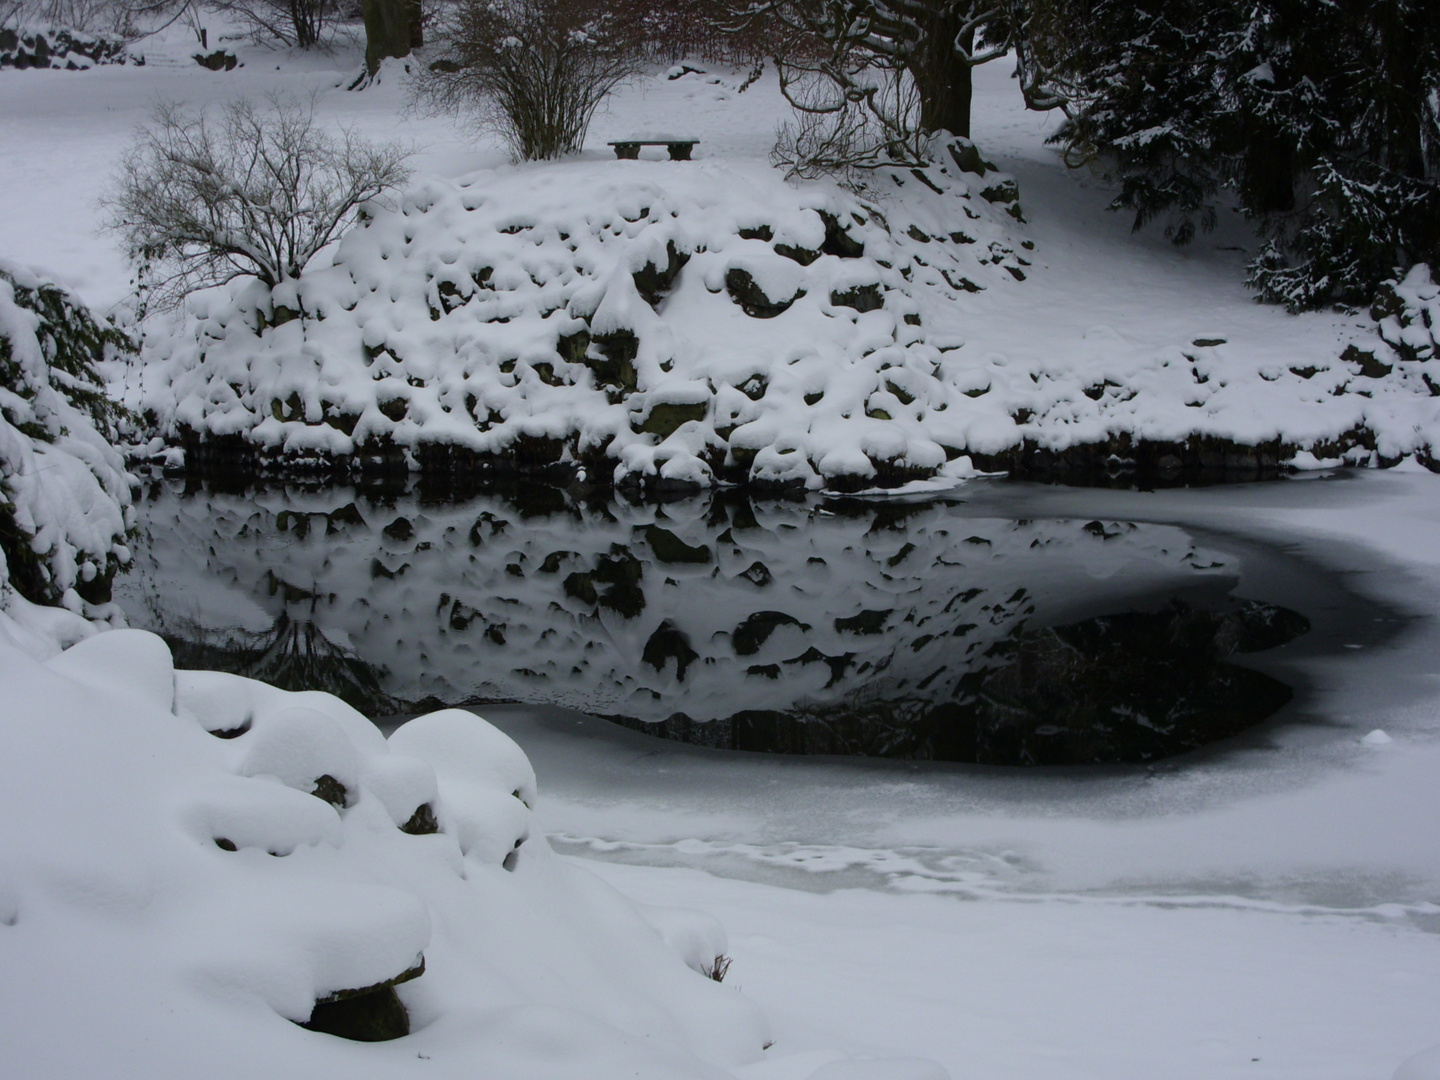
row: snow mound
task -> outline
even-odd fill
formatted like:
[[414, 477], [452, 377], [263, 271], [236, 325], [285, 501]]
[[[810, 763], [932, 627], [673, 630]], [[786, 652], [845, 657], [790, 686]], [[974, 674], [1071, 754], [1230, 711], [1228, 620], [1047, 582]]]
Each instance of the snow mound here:
[[20, 267], [0, 261], [0, 609], [10, 604], [17, 593], [38, 604], [58, 604], [91, 618], [112, 619], [119, 613], [107, 605], [114, 574], [131, 560], [125, 537], [133, 521], [131, 482], [119, 453], [113, 448], [115, 411], [106, 398], [94, 365], [134, 349], [123, 333], [95, 317], [76, 296]]
[[[290, 693], [238, 676], [174, 669], [165, 644], [141, 630], [99, 632], [45, 662], [0, 641], [0, 985], [7, 1003], [0, 1029], [11, 1069], [36, 1080], [87, 1075], [215, 1075], [325, 1075], [361, 1077], [714, 1077], [758, 1059], [769, 1035], [748, 1001], [687, 967], [718, 938], [712, 919], [643, 911], [584, 870], [554, 856], [532, 822], [534, 775], [520, 748], [480, 718], [453, 710], [419, 717], [387, 740], [363, 716], [326, 693]], [[400, 1039], [366, 1048], [332, 1036]]]
[[1371, 314], [1379, 321], [1378, 331], [1394, 360], [1408, 365], [1435, 359], [1440, 353], [1440, 286], [1434, 282], [1429, 265], [1422, 263], [1411, 268], [1405, 278], [1383, 290], [1380, 299]]
[[338, 244], [332, 263], [270, 293], [254, 284], [195, 298], [171, 338], [154, 343], [145, 407], [155, 413], [165, 436], [184, 439], [191, 455], [321, 466], [399, 467], [468, 472], [500, 467], [588, 469], [591, 481], [702, 486], [718, 480], [857, 489], [933, 476], [965, 443], [966, 389], [942, 375], [945, 350], [960, 343], [927, 337], [919, 298], [1018, 285], [1026, 264], [1005, 239], [1019, 215], [1014, 182], [989, 171], [963, 140], [952, 140], [931, 169], [884, 174], [864, 200], [830, 183], [789, 187], [774, 170], [752, 163], [571, 160], [423, 182], [389, 210], [377, 209]]

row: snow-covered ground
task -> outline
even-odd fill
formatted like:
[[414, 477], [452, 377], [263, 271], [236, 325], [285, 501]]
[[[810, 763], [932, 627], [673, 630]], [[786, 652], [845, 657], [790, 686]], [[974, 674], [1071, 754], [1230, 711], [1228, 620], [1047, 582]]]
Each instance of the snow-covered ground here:
[[[707, 483], [716, 474], [815, 487], [934, 474], [958, 454], [1001, 454], [1024, 442], [1048, 450], [1138, 438], [1169, 445], [1202, 436], [1289, 456], [1369, 462], [1428, 451], [1440, 431], [1440, 408], [1417, 356], [1397, 354], [1364, 318], [1320, 313], [1297, 318], [1254, 302], [1241, 283], [1247, 234], [1236, 220], [1183, 253], [1102, 210], [1110, 191], [1097, 177], [1068, 171], [1044, 141], [1054, 119], [1023, 111], [1002, 64], [981, 69], [975, 102], [975, 142], [1002, 174], [964, 172], [943, 151], [930, 179], [882, 174], [860, 203], [831, 183], [784, 186], [765, 162], [782, 103], [768, 80], [738, 94], [741, 74], [730, 70], [644, 78], [618, 95], [592, 128], [586, 153], [564, 163], [509, 167], [495, 142], [409, 110], [398, 73], [361, 94], [335, 89], [351, 73], [352, 51], [301, 60], [242, 47], [243, 68], [211, 73], [194, 65], [179, 30], [148, 48], [147, 66], [3, 74], [0, 136], [26, 151], [0, 163], [0, 251], [58, 272], [101, 306], [121, 301], [130, 277], [113, 242], [94, 235], [111, 165], [158, 98], [195, 106], [244, 94], [318, 91], [321, 116], [379, 139], [404, 138], [418, 149], [413, 187], [282, 297], [240, 287], [201, 299], [186, 322], [147, 334], [151, 372], [128, 380], [129, 401], [153, 408], [166, 434], [242, 435], [258, 448], [348, 457], [368, 440], [441, 444], [479, 455], [510, 452], [520, 439], [558, 439], [538, 455], [604, 463], [616, 476]], [[679, 118], [701, 139], [694, 164], [616, 162], [605, 140], [675, 126]], [[666, 263], [667, 248], [690, 263], [653, 295], [631, 288], [630, 275]], [[840, 224], [863, 255], [821, 254], [821, 212]], [[272, 302], [312, 317], [257, 331]], [[1017, 177], [1023, 222], [1010, 214], [1008, 175]], [[752, 287], [785, 311], [755, 314]], [[1436, 289], [1426, 278], [1414, 303], [1433, 303]], [[1224, 463], [1221, 444], [1204, 463]]]
[[[1200, 523], [1294, 549], [1349, 576], [1355, 588], [1416, 616], [1407, 635], [1312, 669], [1316, 722], [1276, 734], [1269, 744], [1145, 772], [1029, 774], [771, 759], [734, 759], [508, 709], [493, 714], [536, 764], [535, 828], [513, 873], [493, 846], [503, 813], [531, 814], [507, 789], [471, 790], [449, 765], [473, 750], [466, 738], [406, 736], [388, 748], [337, 703], [268, 698], [239, 740], [218, 741], [203, 728], [264, 688], [169, 673], [154, 639], [130, 632], [86, 638], [78, 617], [11, 602], [0, 618], [0, 1069], [26, 1077], [217, 1075], [731, 1076], [746, 1080], [933, 1080], [938, 1077], [1434, 1078], [1440, 1062], [1397, 1065], [1440, 1041], [1440, 697], [1434, 617], [1440, 597], [1440, 478], [1401, 470], [1277, 485], [1164, 494], [1052, 491], [1023, 497], [1056, 516]], [[1026, 282], [999, 280], [924, 312], [935, 333], [955, 333], [957, 367], [1039, 417], [1070, 405], [1125, 412], [1103, 384], [1188, 379], [1199, 411], [1243, 434], [1357, 419], [1326, 410], [1386, 410], [1391, 454], [1423, 442], [1432, 399], [1334, 367], [1345, 344], [1373, 331], [1334, 313], [1297, 318], [1254, 304], [1241, 286], [1236, 232], [1181, 253], [1103, 213], [1104, 183], [1065, 172], [1042, 143], [1049, 122], [1019, 110], [1002, 69], [981, 73], [974, 136], [986, 155], [1018, 179], [1028, 222], [1012, 234], [1036, 244]], [[121, 303], [130, 277], [112, 241], [96, 234], [96, 199], [131, 130], [160, 96], [195, 104], [277, 89], [322, 90], [321, 113], [375, 136], [412, 138], [419, 172], [442, 180], [504, 165], [501, 149], [442, 120], [402, 114], [400, 87], [330, 92], [356, 66], [353, 52], [301, 59], [242, 46], [245, 67], [225, 74], [197, 69], [178, 35], [143, 67], [0, 74], [0, 255], [55, 271], [94, 305]], [[727, 74], [632, 87], [597, 121], [583, 162], [606, 163], [605, 139], [686, 121], [703, 140], [699, 157], [757, 167], [778, 116], [763, 86], [738, 96]], [[342, 1042], [289, 1025], [316, 996], [396, 977], [421, 949], [431, 969], [399, 988], [420, 1028], [406, 1039], [374, 1045]], [[580, 871], [581, 864], [644, 904], [705, 909], [726, 924], [734, 965], [723, 988], [686, 969], [721, 940], [706, 921], [643, 913]], [[343, 816], [302, 790], [317, 777], [286, 771], [312, 749], [361, 792]], [[385, 794], [426, 792], [433, 777], [445, 834], [407, 836]], [[1335, 397], [1317, 371], [1317, 400], [1280, 410], [1268, 393], [1311, 381], [1287, 372], [1315, 366], [1376, 394]], [[478, 756], [523, 771], [507, 744], [491, 738]], [[976, 487], [1000, 509], [1015, 494]]]
[[545, 781], [536, 816], [559, 850], [581, 856], [625, 892], [708, 909], [726, 924], [735, 961], [731, 978], [773, 1018], [777, 1051], [898, 1048], [940, 1061], [954, 1077], [1388, 1077], [1401, 1061], [1440, 1041], [1440, 844], [1432, 824], [1440, 810], [1436, 608], [1440, 605], [1440, 482], [1425, 473], [1396, 473], [1179, 493], [966, 490], [975, 502], [1036, 514], [1090, 512], [1122, 519], [1199, 522], [1285, 548], [1343, 574], [1349, 586], [1415, 618], [1396, 640], [1359, 648], [1368, 628], [1355, 626], [1345, 659], [1310, 662], [1309, 720], [1251, 745], [1148, 771], [1043, 773], [724, 754], [617, 733], [607, 724], [510, 708], [487, 713], [526, 747]]

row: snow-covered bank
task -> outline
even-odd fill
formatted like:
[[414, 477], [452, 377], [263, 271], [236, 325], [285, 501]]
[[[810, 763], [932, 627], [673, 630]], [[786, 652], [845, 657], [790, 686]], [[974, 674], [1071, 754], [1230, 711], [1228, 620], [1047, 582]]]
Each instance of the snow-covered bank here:
[[716, 162], [547, 162], [419, 185], [392, 210], [377, 209], [336, 247], [333, 263], [276, 292], [244, 286], [195, 299], [174, 338], [151, 337], [142, 407], [195, 458], [254, 458], [279, 470], [338, 465], [384, 466], [391, 457], [430, 472], [477, 473], [496, 466], [585, 468], [595, 480], [707, 485], [718, 479], [854, 489], [930, 476], [965, 450], [999, 449], [1013, 438], [1014, 421], [944, 374], [945, 352], [961, 343], [925, 332], [921, 293], [1016, 286], [1026, 264], [999, 223], [1014, 206], [1014, 184], [986, 169], [963, 141], [937, 146], [938, 163], [925, 173], [876, 181], [908, 197], [862, 201], [832, 185], [789, 186], [769, 167]]
[[[965, 141], [938, 141], [930, 170], [876, 173], [862, 200], [831, 184], [784, 185], [774, 170], [754, 163], [577, 161], [535, 164], [420, 185], [364, 222], [336, 247], [332, 263], [275, 292], [241, 285], [195, 298], [172, 334], [151, 334], [141, 405], [167, 439], [184, 441], [192, 466], [284, 472], [407, 469], [472, 477], [516, 469], [645, 486], [707, 486], [718, 481], [837, 490], [887, 487], [981, 466], [1088, 478], [1116, 466], [1164, 476], [1204, 471], [1242, 476], [1278, 471], [1287, 461], [1389, 464], [1410, 453], [1428, 462], [1440, 425], [1428, 312], [1436, 290], [1422, 266], [1401, 289], [1383, 330], [1321, 356], [1216, 325], [1188, 337], [1179, 324], [1147, 343], [1114, 326], [1091, 325], [1053, 351], [1016, 362], [1012, 351], [1049, 327], [1043, 248], [1025, 237], [1013, 179], [993, 172]], [[973, 336], [1006, 341], [1011, 355], [966, 347]]]
[[[0, 1033], [6, 1071], [35, 1080], [96, 1076], [277, 1076], [716, 1077], [763, 1056], [767, 1027], [753, 1004], [699, 972], [727, 947], [714, 921], [691, 913], [637, 907], [580, 869], [555, 858], [533, 823], [534, 773], [511, 740], [468, 713], [436, 712], [387, 740], [363, 717], [328, 695], [288, 693], [233, 676], [173, 670], [164, 643], [139, 630], [101, 632], [44, 661], [0, 641], [0, 851]], [[358, 1021], [325, 1019], [317, 1003], [343, 1000], [365, 990], [396, 1040], [364, 1045], [323, 1033]]]

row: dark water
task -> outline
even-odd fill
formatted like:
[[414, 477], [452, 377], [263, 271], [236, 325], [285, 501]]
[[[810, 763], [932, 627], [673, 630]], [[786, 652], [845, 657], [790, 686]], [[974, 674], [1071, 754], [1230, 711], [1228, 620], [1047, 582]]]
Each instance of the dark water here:
[[[571, 707], [655, 734], [723, 748], [1012, 764], [1145, 762], [1189, 751], [1258, 725], [1291, 701], [1290, 685], [1245, 663], [1282, 656], [1307, 640], [1313, 619], [1344, 619], [1333, 604], [1235, 592], [1242, 567], [1258, 556], [1242, 544], [1173, 525], [1076, 518], [1018, 518], [961, 495], [929, 501], [758, 501], [727, 492], [662, 504], [634, 505], [538, 487], [453, 502], [339, 488], [207, 492], [161, 481], [143, 501], [140, 565], [118, 592], [134, 624], [157, 630], [171, 642], [179, 665], [230, 670], [294, 689], [329, 689], [373, 716], [459, 703], [518, 702]], [[1317, 579], [1315, 596], [1335, 592]]]

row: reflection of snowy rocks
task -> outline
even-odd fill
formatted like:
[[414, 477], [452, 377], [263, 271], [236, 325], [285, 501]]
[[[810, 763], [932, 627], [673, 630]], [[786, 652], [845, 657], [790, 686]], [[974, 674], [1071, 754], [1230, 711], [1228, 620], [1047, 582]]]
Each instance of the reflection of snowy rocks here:
[[[737, 724], [802, 727], [812, 751], [987, 756], [955, 748], [966, 726], [937, 714], [933, 728], [947, 733], [928, 750], [911, 721], [941, 704], [997, 697], [1006, 666], [1043, 654], [1058, 662], [1070, 653], [1044, 632], [1132, 607], [1154, 612], [1160, 597], [1184, 591], [1225, 613], [1238, 562], [1174, 526], [1074, 520], [1013, 520], [968, 514], [957, 504], [831, 503], [832, 507], [758, 502], [731, 492], [651, 506], [587, 502], [551, 488], [534, 488], [509, 499], [488, 496], [462, 503], [364, 499], [341, 489], [204, 496], [196, 503], [163, 489], [145, 504], [157, 545], [144, 556], [153, 597], [129, 610], [175, 636], [177, 648], [213, 667], [232, 661], [220, 646], [302, 618], [350, 649], [349, 660], [384, 668], [384, 690], [404, 700], [511, 700], [555, 704], [650, 725], [668, 721], [687, 736], [728, 746]], [[1068, 709], [1077, 717], [1099, 712], [1108, 673], [1123, 672], [1137, 685], [1149, 676], [1192, 703], [1205, 697], [1179, 680], [1176, 656], [1191, 655], [1198, 681], [1218, 672], [1238, 688], [1246, 677], [1223, 668], [1237, 632], [1268, 617], [1215, 616], [1166, 613], [1112, 644], [1078, 629], [1088, 657]], [[1133, 705], [1167, 728], [1170, 705], [1136, 699]], [[1260, 716], [1285, 699], [1278, 683], [1255, 701]], [[1173, 639], [1173, 648], [1147, 669], [1143, 646]], [[206, 596], [207, 623], [191, 625], [186, 604]], [[1154, 747], [1104, 753], [1105, 760], [1157, 756]], [[1063, 665], [1049, 664], [1057, 693], [1065, 681]], [[846, 728], [849, 716], [871, 733], [861, 740]], [[1012, 709], [993, 705], [996, 725]], [[994, 685], [972, 686], [990, 670]]]

